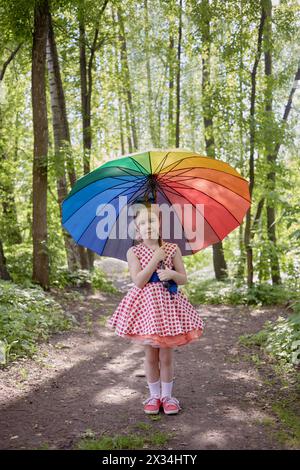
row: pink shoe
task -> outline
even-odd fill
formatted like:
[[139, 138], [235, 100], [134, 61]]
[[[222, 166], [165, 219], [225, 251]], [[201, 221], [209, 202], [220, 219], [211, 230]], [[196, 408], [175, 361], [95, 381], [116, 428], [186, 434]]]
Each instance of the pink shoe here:
[[150, 397], [143, 401], [144, 406], [144, 410], [146, 414], [158, 414], [160, 408], [161, 402], [160, 398], [156, 397]]
[[165, 414], [176, 414], [182, 409], [180, 406], [179, 401], [174, 397], [166, 396], [162, 398], [161, 397], [161, 402]]

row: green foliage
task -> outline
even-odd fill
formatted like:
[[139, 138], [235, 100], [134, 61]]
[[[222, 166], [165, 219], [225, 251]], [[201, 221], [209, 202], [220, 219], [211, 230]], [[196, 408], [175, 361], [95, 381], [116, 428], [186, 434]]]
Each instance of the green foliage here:
[[85, 284], [90, 282], [90, 274], [88, 270], [83, 270], [79, 269], [73, 272], [72, 272], [65, 266], [55, 268], [55, 272], [51, 272], [50, 285], [61, 288], [70, 287], [79, 287]]
[[289, 364], [296, 366], [300, 364], [300, 311], [296, 311], [294, 314], [287, 318], [280, 316], [274, 321], [276, 322], [266, 321], [262, 329], [258, 332], [254, 334], [244, 335], [240, 337], [239, 342], [249, 347], [253, 345], [258, 346], [265, 350], [269, 355], [284, 364]]
[[122, 435], [108, 436], [104, 436], [97, 438], [91, 430], [87, 430], [86, 435], [76, 444], [76, 449], [81, 450], [106, 450], [119, 449], [117, 450], [126, 449], [139, 449], [146, 447], [157, 446], [166, 444], [171, 436], [171, 434], [144, 428], [147, 433], [146, 435], [141, 435], [138, 433], [134, 433]]
[[0, 321], [0, 341], [1, 363], [5, 365], [10, 361], [22, 356], [32, 356], [36, 350], [38, 340], [47, 340], [51, 333], [71, 328], [73, 325], [73, 318], [69, 315], [65, 314], [61, 306], [46, 294], [40, 287], [22, 288], [11, 282], [5, 281], [0, 281], [0, 308], [1, 312]]
[[51, 285], [61, 288], [70, 287], [79, 287], [88, 284], [94, 288], [104, 292], [114, 293], [119, 291], [116, 289], [111, 281], [107, 279], [107, 277], [104, 271], [98, 268], [94, 268], [91, 272], [88, 270], [79, 269], [71, 273], [67, 267], [63, 266], [64, 267], [57, 267], [56, 271], [52, 273], [51, 280]]
[[88, 438], [84, 439], [78, 443], [78, 450], [97, 450], [120, 449], [134, 449], [143, 448], [143, 442], [144, 444], [143, 438], [135, 435], [129, 435], [127, 436], [113, 436], [115, 437], [105, 436], [100, 439]]
[[183, 289], [189, 297], [190, 301], [196, 304], [229, 304], [236, 305], [240, 304], [249, 305], [269, 305], [282, 304], [291, 299], [296, 297], [296, 293], [286, 285], [273, 286], [267, 283], [255, 284], [250, 289], [245, 285], [241, 285], [238, 281], [230, 279], [222, 281], [217, 281], [213, 279], [211, 279], [204, 281], [190, 281]]
[[300, 328], [298, 323], [298, 325], [281, 316], [273, 323], [270, 322], [266, 324], [266, 329], [268, 334], [265, 346], [266, 351], [272, 356], [283, 362], [290, 363], [296, 365], [300, 364]]
[[239, 338], [239, 343], [244, 345], [245, 346], [249, 347], [254, 346], [263, 346], [266, 342], [267, 341], [268, 333], [266, 330], [263, 329], [261, 330], [255, 334], [249, 334], [241, 335]]
[[[252, 222], [261, 198], [265, 198], [264, 207], [252, 240], [254, 277], [259, 281], [249, 290], [245, 284], [246, 260], [240, 256], [245, 254], [244, 237], [245, 223], [222, 241], [229, 272], [237, 279], [220, 282], [208, 279], [213, 271], [212, 249], [207, 249], [184, 259], [187, 270], [204, 273], [201, 282], [193, 281], [182, 287], [194, 303], [261, 305], [279, 304], [294, 300], [300, 277], [299, 222], [299, 192], [298, 96], [295, 92], [288, 122], [282, 125], [282, 116], [298, 65], [300, 29], [300, 10], [298, 0], [274, 1], [272, 20], [272, 76], [266, 81], [263, 50], [259, 60], [255, 85], [255, 115], [250, 119], [251, 74], [257, 55], [258, 31], [262, 5], [260, 1], [243, 2], [242, 9], [239, 0], [198, 3], [194, 0], [186, 4], [180, 75], [180, 116], [180, 140], [182, 146], [205, 154], [203, 112], [209, 108], [214, 119], [209, 134], [213, 138], [216, 157], [234, 166], [245, 178], [249, 179], [250, 127], [254, 128], [255, 183], [252, 198]], [[73, 167], [77, 178], [83, 175], [81, 83], [78, 65], [79, 43], [78, 19], [84, 19], [87, 45], [92, 46], [97, 27], [99, 35], [92, 68], [91, 125], [92, 144], [90, 166], [95, 169], [104, 159], [117, 157], [130, 138], [132, 132], [131, 123], [135, 122], [139, 148], [173, 146], [175, 123], [168, 117], [175, 112], [176, 94], [169, 94], [169, 76], [165, 72], [176, 59], [176, 48], [170, 48], [169, 33], [177, 31], [178, 5], [174, 2], [154, 2], [148, 5], [148, 40], [144, 28], [146, 10], [143, 3], [126, 0], [117, 13], [124, 22], [128, 60], [119, 67], [116, 51], [126, 45], [119, 43], [119, 23], [108, 7], [100, 17], [103, 2], [55, 0], [50, 3], [72, 143], [56, 155], [53, 134], [49, 90], [47, 95], [49, 132], [47, 214], [47, 249], [49, 256], [51, 285], [63, 288], [70, 286], [80, 287], [87, 283], [100, 291], [117, 292], [101, 270], [69, 272], [66, 266], [66, 257], [57, 192], [58, 178], [66, 176], [68, 188]], [[0, 0], [0, 24], [2, 65], [21, 41], [22, 46], [6, 70], [4, 79], [5, 91], [0, 98], [0, 149], [1, 159], [0, 217], [1, 235], [9, 273], [15, 283], [31, 288], [32, 260], [32, 167], [33, 135], [31, 91], [31, 50], [35, 0]], [[284, 286], [273, 286], [268, 283], [271, 278], [271, 259], [278, 258]], [[275, 206], [276, 244], [269, 237], [267, 224], [267, 206]], [[205, 88], [201, 87], [202, 74], [198, 58], [208, 59], [210, 83]], [[128, 79], [132, 96], [129, 119], [122, 114], [123, 107], [127, 112], [126, 94], [119, 99], [119, 90], [127, 90]], [[275, 161], [271, 166], [266, 157], [278, 142], [282, 145]], [[266, 95], [273, 98], [272, 111], [266, 111]], [[267, 177], [271, 169], [276, 173], [276, 185]], [[15, 351], [17, 343], [6, 343], [7, 351]], [[145, 64], [150, 63], [151, 74], [149, 84]], [[292, 329], [298, 328], [296, 315]], [[128, 64], [130, 75], [123, 74]]]
[[272, 409], [276, 414], [279, 420], [280, 420], [281, 428], [279, 431], [275, 431], [275, 435], [278, 441], [288, 446], [293, 449], [298, 450], [300, 445], [300, 422], [299, 411], [297, 408], [298, 401], [297, 396], [277, 401], [272, 405]]
[[114, 287], [113, 283], [107, 279], [105, 272], [99, 268], [95, 268], [92, 272], [91, 279], [92, 285], [94, 288], [104, 292], [117, 293], [118, 289]]
[[13, 281], [17, 284], [21, 284], [25, 286], [31, 284], [32, 268], [32, 247], [27, 243], [22, 243], [11, 246], [8, 246], [5, 251], [5, 254], [7, 262], [7, 268], [10, 274]]

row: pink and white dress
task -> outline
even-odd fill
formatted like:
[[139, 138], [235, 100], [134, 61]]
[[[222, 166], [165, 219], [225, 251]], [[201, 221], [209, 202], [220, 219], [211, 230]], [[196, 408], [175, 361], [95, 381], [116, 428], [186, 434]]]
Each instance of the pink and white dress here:
[[[173, 293], [173, 300], [168, 289], [164, 286], [162, 282], [149, 282], [142, 288], [135, 285], [129, 290], [117, 307], [114, 313], [109, 318], [106, 324], [108, 328], [115, 330], [115, 334], [141, 344], [148, 344], [154, 347], [171, 347], [182, 346], [195, 341], [199, 339], [203, 332], [204, 326], [204, 322], [197, 311], [189, 301], [185, 294], [180, 291], [178, 285], [177, 293]], [[144, 269], [152, 258], [154, 251], [142, 242], [132, 248], [134, 252], [140, 261], [141, 269]], [[165, 242], [165, 251], [167, 255], [164, 261], [166, 267], [173, 269], [173, 259], [177, 247], [177, 243]], [[156, 269], [160, 268], [158, 262]]]

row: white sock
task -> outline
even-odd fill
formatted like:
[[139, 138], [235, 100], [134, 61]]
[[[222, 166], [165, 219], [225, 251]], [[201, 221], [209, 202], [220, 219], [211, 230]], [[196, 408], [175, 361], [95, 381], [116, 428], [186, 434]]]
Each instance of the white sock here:
[[171, 397], [172, 395], [171, 396], [173, 385], [173, 380], [170, 382], [161, 382], [162, 386], [161, 397], [162, 399], [164, 396], [168, 396]]
[[160, 386], [161, 382], [160, 379], [156, 382], [151, 383], [147, 382], [149, 387], [151, 397], [160, 397]]

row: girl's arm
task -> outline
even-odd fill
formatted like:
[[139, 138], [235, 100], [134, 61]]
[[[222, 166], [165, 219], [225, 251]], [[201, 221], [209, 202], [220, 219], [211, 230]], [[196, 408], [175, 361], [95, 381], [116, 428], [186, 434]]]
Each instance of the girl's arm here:
[[171, 277], [178, 285], [186, 284], [187, 282], [187, 276], [182, 257], [182, 254], [179, 246], [177, 244], [177, 248], [175, 254], [173, 258], [173, 262], [175, 270], [169, 270]]
[[156, 268], [158, 262], [154, 254], [152, 258], [144, 269], [142, 270], [139, 260], [133, 251], [131, 246], [127, 252], [127, 260], [130, 273], [132, 281], [140, 288], [144, 287], [152, 275]]

